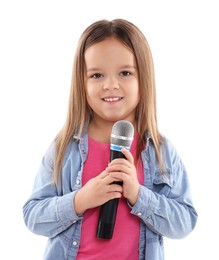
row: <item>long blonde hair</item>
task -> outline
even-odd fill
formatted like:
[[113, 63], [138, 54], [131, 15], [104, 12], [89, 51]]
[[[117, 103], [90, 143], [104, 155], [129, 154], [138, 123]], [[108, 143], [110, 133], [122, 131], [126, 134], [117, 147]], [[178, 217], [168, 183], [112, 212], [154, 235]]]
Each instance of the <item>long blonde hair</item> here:
[[149, 132], [154, 144], [158, 160], [161, 164], [160, 146], [162, 139], [158, 130], [156, 110], [156, 93], [153, 60], [149, 45], [143, 33], [133, 24], [123, 19], [115, 19], [111, 21], [103, 20], [95, 22], [85, 29], [79, 40], [75, 55], [72, 74], [72, 78], [69, 101], [68, 107], [68, 111], [65, 123], [63, 127], [56, 137], [56, 155], [53, 176], [53, 182], [60, 185], [61, 175], [61, 169], [62, 163], [67, 146], [70, 140], [74, 135], [81, 136], [84, 126], [91, 118], [91, 109], [88, 104], [86, 99], [85, 84], [85, 63], [84, 54], [87, 48], [96, 43], [102, 41], [108, 37], [114, 37], [119, 40], [131, 50], [135, 57], [137, 66], [139, 84], [140, 100], [136, 110], [136, 114], [137, 130], [139, 135], [137, 153], [138, 157], [140, 157], [142, 147], [142, 143], [145, 143], [145, 136], [146, 132]]

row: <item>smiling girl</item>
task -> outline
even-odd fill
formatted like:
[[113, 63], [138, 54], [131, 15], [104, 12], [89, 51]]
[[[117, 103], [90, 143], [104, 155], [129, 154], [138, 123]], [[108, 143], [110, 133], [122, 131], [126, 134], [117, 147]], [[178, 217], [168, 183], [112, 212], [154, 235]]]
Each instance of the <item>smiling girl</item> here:
[[[48, 237], [48, 241], [44, 256], [44, 260], [103, 259], [115, 260], [134, 259], [164, 260], [163, 237], [167, 237], [176, 239], [185, 237], [194, 229], [197, 219], [197, 214], [194, 208], [191, 197], [188, 177], [183, 163], [171, 143], [159, 133], [156, 112], [156, 97], [153, 61], [149, 46], [143, 34], [134, 24], [122, 19], [116, 19], [111, 21], [101, 20], [90, 25], [83, 33], [79, 41], [75, 56], [67, 117], [64, 125], [44, 156], [35, 181], [32, 193], [23, 206], [24, 220], [28, 228], [34, 233]], [[130, 151], [123, 148], [122, 152], [127, 159], [117, 158], [110, 162], [110, 135], [114, 124], [120, 120], [127, 120], [133, 124], [135, 132]], [[119, 198], [119, 203], [115, 227], [112, 239], [107, 240], [96, 237], [96, 231], [100, 206], [114, 198]], [[115, 181], [122, 181], [123, 186], [113, 183]]]

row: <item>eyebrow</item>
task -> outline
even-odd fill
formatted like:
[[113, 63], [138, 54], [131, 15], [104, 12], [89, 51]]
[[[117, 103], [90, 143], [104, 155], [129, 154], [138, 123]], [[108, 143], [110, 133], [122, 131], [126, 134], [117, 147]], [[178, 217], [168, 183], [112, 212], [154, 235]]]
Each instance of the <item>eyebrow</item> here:
[[121, 69], [128, 68], [132, 69], [136, 69], [136, 66], [134, 65], [125, 65], [121, 66]]
[[[120, 66], [120, 69], [136, 69], [136, 66], [132, 65], [124, 65]], [[88, 72], [98, 71], [102, 70], [102, 68], [96, 67], [90, 67], [92, 68], [88, 68], [87, 71]]]
[[97, 67], [92, 67], [88, 69], [87, 68], [87, 72], [100, 71], [101, 69]]

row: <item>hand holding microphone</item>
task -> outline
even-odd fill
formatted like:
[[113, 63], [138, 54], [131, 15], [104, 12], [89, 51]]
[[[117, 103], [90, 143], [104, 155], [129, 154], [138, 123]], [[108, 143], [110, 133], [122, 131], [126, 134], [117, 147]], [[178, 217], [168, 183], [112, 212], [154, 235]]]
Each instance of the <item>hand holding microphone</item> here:
[[[134, 133], [134, 128], [133, 126], [130, 122], [122, 120], [115, 123], [112, 129], [111, 137], [110, 152], [110, 161], [111, 161], [117, 158], [126, 158], [122, 152], [121, 151], [121, 150], [124, 146], [127, 150], [130, 150], [130, 147], [133, 139]], [[119, 199], [112, 199], [101, 206], [100, 211], [97, 229], [97, 237], [107, 239], [111, 239], [112, 237], [115, 223], [118, 204]], [[116, 182], [117, 184], [122, 185], [122, 182]]]
[[[116, 180], [117, 179], [122, 182], [122, 196], [127, 199], [130, 204], [133, 205], [137, 202], [139, 191], [140, 186], [137, 174], [136, 166], [134, 162], [134, 159], [130, 152], [126, 149], [124, 148], [121, 150], [127, 160], [123, 160], [119, 159], [114, 160], [108, 165], [107, 170], [109, 176]], [[113, 181], [116, 182], [118, 181]]]

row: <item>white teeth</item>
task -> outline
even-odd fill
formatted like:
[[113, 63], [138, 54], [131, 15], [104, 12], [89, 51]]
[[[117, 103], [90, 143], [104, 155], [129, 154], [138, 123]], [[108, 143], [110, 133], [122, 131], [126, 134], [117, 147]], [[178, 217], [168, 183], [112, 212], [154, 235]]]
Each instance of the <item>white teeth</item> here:
[[104, 98], [104, 101], [110, 102], [117, 101], [123, 99], [120, 97], [115, 97], [113, 98]]

